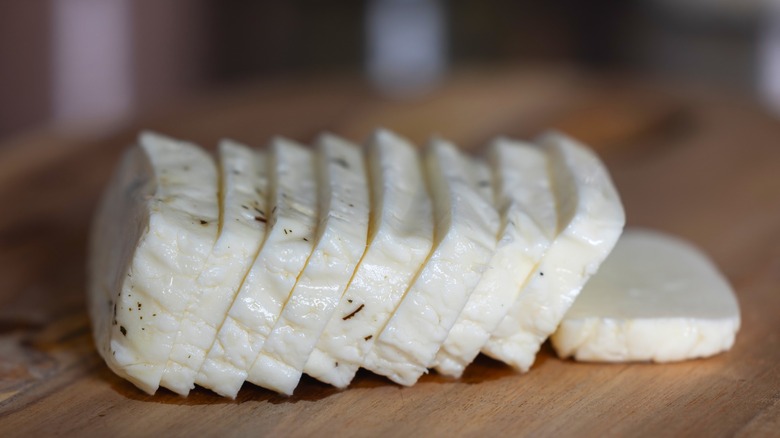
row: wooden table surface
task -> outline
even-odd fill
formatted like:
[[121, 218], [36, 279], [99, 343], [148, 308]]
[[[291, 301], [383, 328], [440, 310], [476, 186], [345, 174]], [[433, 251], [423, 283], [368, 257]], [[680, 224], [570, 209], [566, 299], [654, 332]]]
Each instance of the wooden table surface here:
[[[390, 436], [460, 435], [627, 436], [780, 436], [780, 122], [746, 98], [709, 90], [579, 74], [564, 70], [528, 69], [501, 71], [465, 71], [454, 75], [438, 90], [418, 101], [393, 101], [376, 96], [359, 79], [338, 77], [271, 81], [202, 97], [170, 111], [162, 110], [116, 129], [77, 134], [45, 129], [0, 144], [0, 432], [0, 436], [74, 435], [79, 436], [193, 435]], [[305, 377], [294, 396], [287, 398], [247, 384], [233, 401], [198, 388], [186, 399], [163, 390], [149, 397], [110, 372], [94, 350], [85, 309], [85, 240], [95, 202], [121, 151], [143, 127], [214, 146], [223, 135], [260, 146], [274, 133], [309, 142], [317, 132], [326, 129], [359, 141], [381, 124], [422, 143], [430, 133], [439, 133], [474, 151], [495, 134], [527, 138], [553, 126], [592, 144], [608, 164], [626, 207], [628, 224], [653, 227], [686, 237], [708, 252], [735, 286], [742, 309], [743, 325], [731, 352], [708, 359], [672, 364], [589, 364], [557, 359], [545, 345], [530, 373], [523, 375], [481, 356], [459, 381], [429, 374], [408, 389], [362, 371], [348, 390], [339, 391]]]

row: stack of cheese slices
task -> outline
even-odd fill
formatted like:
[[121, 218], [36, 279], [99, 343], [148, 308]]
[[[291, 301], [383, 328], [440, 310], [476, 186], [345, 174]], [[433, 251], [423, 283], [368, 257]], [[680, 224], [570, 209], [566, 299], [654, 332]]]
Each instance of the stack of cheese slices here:
[[[217, 160], [195, 145], [147, 132], [140, 135], [137, 145], [127, 150], [98, 208], [91, 238], [89, 268], [90, 308], [97, 349], [113, 371], [150, 394], [162, 386], [185, 396], [196, 384], [234, 398], [245, 381], [284, 394], [292, 394], [303, 373], [341, 388], [348, 386], [358, 369], [363, 368], [409, 386], [430, 369], [457, 378], [481, 351], [522, 371], [529, 370], [542, 343], [558, 329], [552, 339], [559, 354], [585, 360], [674, 360], [711, 355], [730, 347], [739, 326], [739, 310], [729, 285], [704, 256], [677, 240], [648, 232], [627, 232], [618, 244], [625, 223], [622, 204], [605, 167], [590, 149], [561, 134], [551, 132], [530, 143], [498, 138], [491, 143], [484, 158], [467, 157], [448, 141], [434, 137], [422, 150], [387, 130], [378, 130], [363, 148], [331, 134], [320, 135], [312, 149], [285, 138], [274, 138], [266, 149], [255, 149], [227, 140], [220, 143]], [[610, 257], [567, 315], [569, 308], [616, 244], [620, 256]]]

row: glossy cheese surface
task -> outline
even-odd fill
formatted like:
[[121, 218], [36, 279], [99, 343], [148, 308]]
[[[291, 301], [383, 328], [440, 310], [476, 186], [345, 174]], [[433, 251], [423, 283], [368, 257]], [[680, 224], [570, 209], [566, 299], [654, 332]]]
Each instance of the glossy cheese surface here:
[[667, 362], [708, 356], [727, 350], [731, 347], [740, 324], [739, 306], [731, 286], [713, 263], [695, 247], [675, 237], [649, 230], [629, 229], [622, 236], [613, 251], [576, 300], [552, 338], [553, 344], [560, 357], [574, 356], [577, 360], [618, 362], [627, 361], [644, 361]]
[[483, 352], [522, 371], [527, 371], [533, 363], [540, 346], [554, 331], [587, 281], [611, 251], [622, 231], [625, 220], [622, 204], [604, 165], [590, 149], [561, 134], [550, 133], [537, 140], [548, 156], [552, 185], [555, 196], [559, 232], [506, 315], [483, 348]]
[[379, 130], [369, 143], [366, 152], [372, 203], [367, 249], [336, 311], [325, 329], [304, 370], [308, 375], [341, 388], [346, 387], [351, 381], [375, 339], [394, 311], [431, 249], [433, 237], [433, 219], [432, 204], [423, 178], [421, 165], [417, 152], [409, 142], [388, 131]]
[[490, 145], [489, 158], [495, 195], [495, 203], [501, 218], [501, 224], [496, 251], [490, 260], [486, 270], [436, 357], [436, 370], [442, 374], [458, 378], [467, 366], [473, 361], [510, 308], [533, 269], [545, 253], [550, 243], [555, 237], [557, 224], [554, 195], [550, 183], [547, 159], [543, 150], [535, 145], [498, 138]]
[[465, 159], [453, 144], [434, 138], [425, 152], [426, 175], [433, 199], [435, 225], [433, 250], [392, 316], [378, 336], [374, 345], [365, 358], [363, 366], [400, 384], [411, 385], [433, 364], [436, 354], [483, 274], [495, 250], [499, 219], [489, 195], [490, 177], [485, 163]]
[[[336, 309], [361, 257], [365, 251], [368, 227], [369, 199], [365, 167], [361, 150], [355, 145], [334, 135], [324, 134], [317, 141], [318, 191], [321, 208], [314, 248], [294, 286], [289, 298], [248, 373], [247, 380], [252, 383], [285, 394], [292, 394], [302, 375], [303, 369], [322, 332]], [[287, 230], [289, 234], [297, 230]]]
[[111, 369], [148, 393], [154, 393], [158, 387], [180, 328], [185, 311], [194, 301], [199, 290], [197, 282], [217, 237], [219, 217], [217, 171], [212, 158], [195, 145], [146, 132], [140, 135], [138, 144], [127, 152], [104, 195], [96, 216], [90, 243], [90, 308], [98, 350]]
[[272, 140], [270, 148], [270, 179], [269, 200], [265, 210], [267, 221], [267, 234], [264, 242], [252, 264], [227, 314], [197, 378], [197, 383], [225, 396], [235, 397], [247, 377], [247, 373], [277, 320], [303, 267], [311, 254], [315, 238], [318, 207], [314, 160], [311, 150], [290, 140], [279, 138]]
[[230, 306], [265, 236], [267, 217], [267, 166], [265, 152], [252, 150], [236, 142], [224, 141], [219, 145], [220, 202], [221, 209], [218, 238], [197, 281], [199, 292], [184, 314], [178, 336], [162, 378], [161, 385], [185, 396], [194, 386], [197, 374], [200, 369]]

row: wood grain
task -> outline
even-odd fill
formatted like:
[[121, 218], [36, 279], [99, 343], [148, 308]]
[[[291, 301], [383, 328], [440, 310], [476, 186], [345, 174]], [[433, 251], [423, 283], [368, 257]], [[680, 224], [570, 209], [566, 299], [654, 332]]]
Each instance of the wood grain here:
[[[0, 436], [276, 435], [293, 436], [529, 435], [534, 436], [780, 436], [780, 147], [780, 123], [746, 99], [616, 78], [594, 78], [562, 70], [462, 71], [429, 97], [416, 101], [390, 101], [373, 95], [359, 80], [337, 77], [303, 81], [292, 79], [244, 87], [195, 100], [183, 107], [154, 114], [103, 135], [73, 135], [52, 130], [35, 132], [0, 147], [0, 393]], [[549, 127], [558, 127], [593, 144], [606, 160], [626, 207], [629, 225], [651, 226], [687, 237], [710, 254], [735, 286], [742, 307], [743, 327], [731, 352], [713, 358], [673, 364], [590, 364], [558, 360], [545, 345], [530, 373], [521, 376], [500, 363], [481, 356], [460, 381], [429, 374], [410, 389], [362, 371], [350, 388], [341, 392], [306, 377], [293, 397], [285, 398], [246, 384], [236, 400], [226, 400], [198, 388], [186, 400], [163, 390], [151, 398], [110, 373], [93, 349], [85, 311], [85, 240], [95, 202], [123, 147], [131, 142], [139, 128], [151, 128], [213, 146], [222, 135], [262, 146], [272, 134], [283, 134], [305, 142], [324, 129], [361, 141], [378, 125], [393, 128], [419, 142], [436, 132], [475, 150], [494, 134], [529, 137]]]

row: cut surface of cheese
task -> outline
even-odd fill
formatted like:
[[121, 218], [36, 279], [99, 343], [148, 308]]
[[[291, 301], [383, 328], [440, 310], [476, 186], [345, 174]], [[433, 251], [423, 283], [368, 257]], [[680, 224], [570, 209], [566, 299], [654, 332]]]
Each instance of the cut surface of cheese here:
[[540, 346], [554, 331], [587, 281], [611, 251], [622, 231], [625, 220], [622, 204], [604, 165], [590, 149], [561, 134], [549, 133], [537, 140], [548, 156], [552, 187], [555, 194], [559, 233], [551, 244], [508, 312], [482, 350], [487, 355], [504, 362], [521, 371], [527, 371], [533, 363]]
[[439, 139], [433, 139], [427, 148], [424, 157], [428, 184], [433, 200], [435, 225], [433, 250], [392, 316], [378, 336], [373, 347], [366, 356], [363, 367], [403, 385], [412, 385], [431, 366], [440, 347], [481, 277], [495, 249], [499, 222], [498, 215], [489, 196], [490, 176], [486, 164], [475, 161], [470, 161], [460, 154], [453, 144]]
[[490, 145], [488, 157], [492, 172], [497, 208], [501, 217], [501, 229], [496, 250], [489, 262], [488, 267], [438, 353], [436, 359], [436, 369], [439, 373], [459, 378], [465, 368], [473, 361], [514, 302], [530, 273], [534, 269], [555, 236], [557, 223], [554, 194], [550, 185], [547, 161], [544, 151], [535, 145], [498, 138]]
[[254, 151], [238, 143], [225, 140], [219, 145], [220, 207], [219, 236], [197, 281], [199, 292], [185, 313], [170, 357], [160, 384], [184, 396], [194, 387], [196, 376], [234, 298], [265, 236], [267, 217], [267, 166], [265, 152]]
[[234, 299], [211, 347], [195, 382], [224, 396], [235, 397], [243, 383], [251, 366], [275, 323], [299, 275], [311, 253], [315, 236], [318, 206], [317, 202], [314, 157], [311, 150], [290, 140], [276, 137], [270, 145], [269, 198], [265, 211], [261, 209], [267, 219], [266, 237]]
[[713, 263], [698, 249], [676, 237], [653, 231], [629, 228], [622, 236], [613, 251], [585, 287], [552, 337], [552, 344], [560, 357], [574, 356], [577, 360], [614, 362], [633, 361], [668, 362], [710, 356], [730, 349], [740, 325], [739, 306], [731, 286]]
[[[303, 369], [322, 332], [336, 309], [359, 261], [365, 251], [368, 228], [369, 199], [365, 167], [361, 150], [353, 144], [331, 134], [325, 134], [319, 137], [317, 159], [319, 182], [319, 197], [321, 207], [315, 246], [281, 313], [248, 374], [247, 380], [259, 386], [285, 394], [292, 394], [302, 375]], [[299, 231], [288, 228], [287, 233], [293, 234]]]
[[386, 130], [379, 130], [367, 145], [367, 161], [370, 184], [372, 209], [370, 215], [369, 236], [367, 249], [338, 307], [314, 349], [304, 369], [305, 373], [322, 381], [341, 388], [348, 386], [380, 331], [391, 316], [431, 249], [433, 237], [433, 221], [432, 204], [423, 177], [420, 161], [416, 150], [409, 142]]
[[217, 170], [211, 157], [197, 146], [144, 131], [139, 137], [139, 145], [128, 150], [102, 198], [93, 227], [90, 245], [90, 309], [98, 351], [112, 370], [151, 395], [157, 390], [176, 338], [183, 315], [194, 299], [198, 290], [197, 279], [217, 238], [219, 216]]

